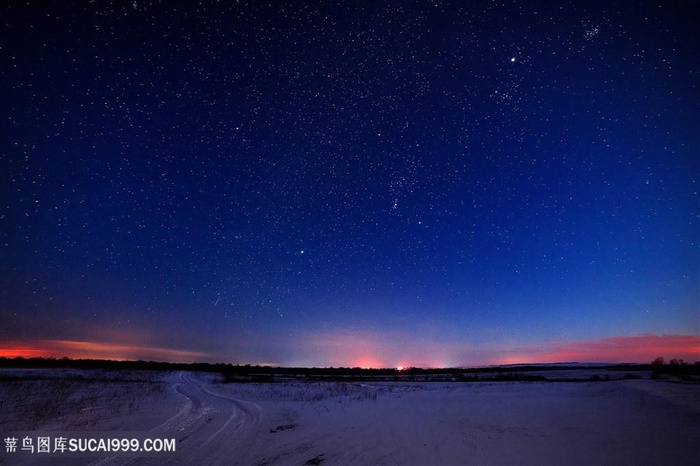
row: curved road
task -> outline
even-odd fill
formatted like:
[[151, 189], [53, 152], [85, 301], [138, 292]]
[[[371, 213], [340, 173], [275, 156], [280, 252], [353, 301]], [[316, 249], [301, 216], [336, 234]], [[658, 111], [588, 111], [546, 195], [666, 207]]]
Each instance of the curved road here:
[[186, 402], [176, 414], [155, 428], [151, 429], [152, 438], [175, 438], [177, 443], [177, 453], [163, 453], [156, 456], [136, 458], [107, 458], [94, 464], [107, 465], [172, 464], [203, 465], [226, 464], [249, 464], [254, 461], [253, 455], [264, 438], [265, 429], [261, 422], [262, 416], [260, 407], [253, 403], [239, 400], [212, 392], [210, 384], [201, 381], [191, 374], [182, 372], [173, 386], [174, 390], [186, 398]]

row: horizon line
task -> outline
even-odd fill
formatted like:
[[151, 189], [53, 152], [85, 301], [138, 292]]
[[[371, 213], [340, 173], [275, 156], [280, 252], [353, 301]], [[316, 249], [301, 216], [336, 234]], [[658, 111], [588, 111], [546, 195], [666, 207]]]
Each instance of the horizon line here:
[[[0, 361], [12, 361], [41, 362], [45, 361], [58, 362], [97, 362], [119, 364], [147, 364], [182, 366], [219, 366], [242, 367], [277, 369], [321, 369], [338, 370], [342, 369], [370, 371], [392, 370], [399, 372], [404, 372], [412, 370], [455, 370], [501, 368], [522, 366], [527, 367], [538, 366], [542, 367], [571, 366], [593, 367], [598, 366], [650, 366], [653, 361], [645, 363], [635, 362], [583, 362], [577, 361], [539, 362], [527, 362], [500, 364], [478, 365], [470, 366], [466, 365], [460, 366], [430, 367], [415, 366], [403, 367], [399, 366], [375, 367], [343, 366], [290, 366], [266, 364], [197, 361], [193, 362], [179, 362], [160, 360], [126, 359], [91, 358], [73, 358], [66, 356], [57, 357], [51, 356], [8, 356], [0, 355]], [[683, 364], [692, 365], [700, 365], [700, 361], [686, 361], [682, 359], [670, 359], [669, 361], [678, 361]], [[0, 369], [7, 368], [0, 365]]]

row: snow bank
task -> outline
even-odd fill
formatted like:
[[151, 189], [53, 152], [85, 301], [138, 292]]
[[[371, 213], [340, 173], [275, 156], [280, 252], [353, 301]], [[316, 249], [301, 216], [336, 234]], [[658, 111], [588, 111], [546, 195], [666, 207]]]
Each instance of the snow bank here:
[[[700, 458], [700, 385], [676, 384], [656, 380], [631, 380], [602, 382], [392, 383], [291, 382], [268, 384], [222, 384], [212, 375], [180, 373], [155, 376], [139, 386], [145, 391], [135, 398], [128, 382], [121, 385], [123, 400], [133, 399], [133, 409], [116, 409], [108, 416], [93, 416], [94, 424], [85, 428], [99, 430], [143, 430], [178, 439], [177, 455], [144, 459], [112, 458], [82, 462], [68, 461], [64, 464], [268, 464], [422, 464], [565, 464], [569, 465], [610, 464], [691, 464]], [[27, 428], [60, 429], [67, 423], [75, 429], [87, 415], [82, 410], [59, 419], [44, 419], [42, 425], [31, 425], [9, 414], [5, 402], [0, 413], [0, 428], [18, 430]], [[7, 400], [15, 396], [10, 382], [0, 383], [0, 399]], [[31, 397], [38, 401], [50, 394], [35, 385]], [[78, 399], [95, 381], [73, 387]], [[104, 381], [104, 394], [118, 389]], [[106, 414], [108, 409], [97, 406], [92, 410]], [[148, 384], [162, 388], [148, 390]]]

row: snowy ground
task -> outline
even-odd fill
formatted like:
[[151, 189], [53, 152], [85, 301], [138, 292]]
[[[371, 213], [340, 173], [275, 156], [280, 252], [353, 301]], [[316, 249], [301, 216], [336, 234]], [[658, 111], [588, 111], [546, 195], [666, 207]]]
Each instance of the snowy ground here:
[[[677, 465], [698, 464], [700, 453], [700, 386], [696, 384], [676, 384], [658, 380], [629, 380], [594, 382], [502, 382], [444, 383], [378, 382], [374, 383], [296, 382], [265, 384], [221, 384], [213, 374], [169, 373], [70, 374], [65, 371], [14, 372], [11, 379], [0, 380], [0, 433], [25, 430], [58, 431], [147, 431], [155, 437], [171, 437], [177, 440], [177, 453], [147, 458], [41, 459], [0, 454], [0, 464], [240, 464], [244, 465], [365, 464], [474, 464], [478, 465], [529, 464], [603, 465], [622, 464]], [[26, 379], [16, 381], [18, 373]]]

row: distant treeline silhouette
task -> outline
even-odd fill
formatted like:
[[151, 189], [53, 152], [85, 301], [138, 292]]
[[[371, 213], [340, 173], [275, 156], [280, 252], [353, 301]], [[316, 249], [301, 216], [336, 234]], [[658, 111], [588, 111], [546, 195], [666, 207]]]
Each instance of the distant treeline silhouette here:
[[663, 357], [657, 357], [651, 364], [652, 378], [660, 378], [663, 374], [675, 379], [691, 380], [692, 376], [700, 375], [700, 361], [691, 365], [682, 359], [671, 359], [667, 364]]
[[[195, 371], [221, 374], [224, 382], [273, 381], [282, 378], [305, 378], [331, 380], [335, 379], [350, 380], [369, 380], [379, 378], [398, 380], [521, 381], [565, 380], [546, 378], [539, 374], [527, 374], [533, 372], [539, 372], [593, 369], [612, 373], [650, 371], [654, 374], [670, 374], [681, 373], [685, 376], [700, 376], [700, 363], [689, 365], [681, 361], [673, 360], [667, 365], [661, 357], [649, 364], [629, 364], [591, 365], [572, 363], [545, 365], [519, 365], [461, 368], [422, 368], [412, 367], [400, 369], [394, 368], [371, 369], [355, 367], [276, 367], [253, 365], [236, 365], [228, 363], [179, 363], [148, 361], [54, 358], [12, 358], [0, 357], [0, 368], [44, 368], [130, 370], [171, 371]], [[597, 376], [585, 380], [606, 380], [610, 378]]]
[[155, 361], [131, 360], [78, 359], [65, 358], [46, 358], [42, 357], [30, 358], [18, 357], [14, 358], [0, 357], [0, 368], [20, 368], [51, 369], [55, 368], [68, 369], [137, 370], [172, 371], [187, 370], [185, 371], [219, 372], [232, 365], [220, 363], [175, 363]]

